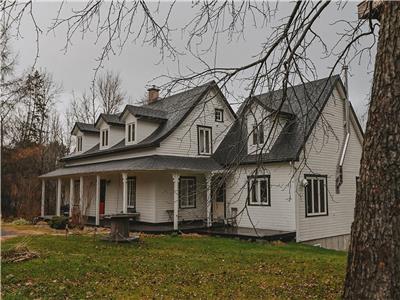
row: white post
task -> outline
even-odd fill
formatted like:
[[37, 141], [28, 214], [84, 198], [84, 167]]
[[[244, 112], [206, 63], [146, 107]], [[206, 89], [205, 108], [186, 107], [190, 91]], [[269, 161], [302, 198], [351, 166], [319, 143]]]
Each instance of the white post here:
[[72, 212], [74, 200], [74, 179], [72, 178], [70, 178], [70, 186], [69, 203], [69, 214], [70, 218], [72, 216]]
[[83, 187], [84, 181], [83, 176], [80, 176], [80, 183], [79, 198], [80, 196], [79, 202], [80, 210], [82, 214], [84, 213], [83, 206]]
[[173, 177], [174, 189], [174, 220], [173, 218], [174, 226], [174, 230], [178, 231], [178, 226], [179, 208], [179, 180], [180, 176], [177, 174], [173, 174], [172, 177]]
[[100, 177], [98, 174], [96, 177], [96, 191], [95, 206], [95, 210], [96, 226], [97, 226], [101, 223], [99, 222], [100, 218], [99, 208], [100, 202]]
[[207, 227], [211, 227], [212, 225], [212, 208], [211, 189], [211, 182], [212, 176], [211, 174], [207, 174], [206, 177], [206, 188], [207, 214]]
[[56, 215], [59, 216], [60, 216], [61, 212], [60, 213], [61, 207], [61, 196], [62, 182], [61, 178], [58, 178], [57, 183], [57, 193], [56, 210]]
[[122, 173], [123, 185], [123, 213], [126, 214], [127, 212], [127, 173]]
[[42, 187], [41, 204], [41, 217], [44, 217], [45, 203], [45, 179], [43, 179], [42, 182]]

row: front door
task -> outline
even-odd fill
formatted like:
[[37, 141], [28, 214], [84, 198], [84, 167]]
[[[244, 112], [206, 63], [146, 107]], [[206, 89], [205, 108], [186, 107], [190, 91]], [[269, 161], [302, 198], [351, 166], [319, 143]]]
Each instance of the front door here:
[[106, 189], [106, 180], [101, 180], [100, 183], [100, 204], [99, 211], [100, 215], [104, 215], [105, 213], [105, 207]]
[[214, 181], [213, 186], [213, 220], [216, 221], [223, 221], [226, 217], [226, 187], [225, 182], [222, 182], [222, 178], [221, 177], [217, 177], [212, 181]]

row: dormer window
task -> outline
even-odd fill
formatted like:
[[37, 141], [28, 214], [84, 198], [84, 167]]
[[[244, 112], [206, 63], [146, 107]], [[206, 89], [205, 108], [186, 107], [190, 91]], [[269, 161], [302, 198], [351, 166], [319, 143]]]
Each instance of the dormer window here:
[[223, 109], [215, 109], [215, 121], [218, 122], [224, 122], [224, 113]]
[[108, 129], [105, 129], [101, 131], [101, 146], [104, 147], [108, 146]]
[[128, 143], [131, 143], [135, 141], [135, 123], [131, 123], [127, 125], [127, 139]]
[[253, 125], [253, 145], [265, 144], [264, 143], [264, 128], [263, 124], [259, 124], [257, 125]]
[[212, 128], [210, 127], [202, 126], [198, 126], [198, 151], [199, 155], [211, 155], [212, 153]]
[[77, 139], [77, 152], [81, 152], [82, 150], [82, 136], [78, 136]]

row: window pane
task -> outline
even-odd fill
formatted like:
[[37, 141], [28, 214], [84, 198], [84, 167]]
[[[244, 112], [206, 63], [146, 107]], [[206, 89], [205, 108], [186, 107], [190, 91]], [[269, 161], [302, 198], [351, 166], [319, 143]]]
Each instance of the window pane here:
[[306, 187], [306, 193], [307, 209], [307, 213], [312, 213], [312, 181], [309, 179], [307, 179], [307, 183], [308, 183]]
[[209, 130], [205, 130], [205, 153], [210, 153], [210, 134]]
[[263, 144], [264, 142], [264, 129], [263, 125], [259, 125], [259, 144]]
[[135, 207], [136, 191], [136, 179], [132, 177], [128, 178], [128, 183], [127, 181], [128, 189], [128, 207]]
[[259, 144], [258, 143], [258, 133], [257, 126], [253, 126], [253, 145]]
[[131, 142], [131, 125], [128, 125], [128, 142]]
[[268, 204], [269, 200], [268, 199], [268, 188], [267, 179], [264, 179], [259, 182], [260, 186], [260, 190], [261, 202], [265, 204]]
[[318, 183], [318, 179], [314, 179], [312, 180], [313, 184], [313, 189], [314, 197], [313, 201], [314, 207], [314, 213], [318, 213], [319, 211], [319, 192]]
[[326, 212], [325, 209], [325, 184], [324, 179], [320, 179], [319, 181], [320, 187], [320, 211], [321, 213]]
[[200, 139], [199, 137], [200, 149], [200, 153], [204, 153], [205, 151], [204, 135], [204, 131], [205, 130], [201, 129], [199, 131]]
[[133, 141], [135, 141], [135, 137], [136, 139], [135, 134], [135, 124], [131, 124], [132, 129], [131, 136], [132, 136], [131, 139]]
[[251, 183], [251, 188], [252, 194], [251, 192], [252, 198], [252, 202], [258, 202], [257, 195], [257, 182], [254, 180], [252, 180]]

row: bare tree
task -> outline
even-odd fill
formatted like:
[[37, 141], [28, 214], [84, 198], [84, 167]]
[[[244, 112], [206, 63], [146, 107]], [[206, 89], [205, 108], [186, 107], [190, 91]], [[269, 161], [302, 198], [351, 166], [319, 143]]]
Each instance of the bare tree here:
[[121, 78], [119, 74], [115, 74], [111, 71], [107, 71], [106, 73], [98, 78], [96, 84], [96, 95], [99, 100], [102, 112], [108, 114], [113, 114], [119, 111], [124, 101], [125, 94], [122, 90], [122, 82]]
[[[318, 34], [316, 22], [327, 10], [332, 2], [295, 2], [289, 16], [280, 20], [268, 37], [260, 41], [261, 51], [247, 63], [242, 65], [222, 66], [208, 62], [206, 58], [217, 46], [218, 37], [223, 34], [231, 38], [244, 34], [244, 29], [249, 23], [266, 25], [278, 10], [265, 2], [220, 2], [216, 1], [204, 2], [199, 1], [192, 4], [194, 16], [182, 29], [187, 35], [188, 50], [204, 67], [199, 70], [186, 70], [175, 76], [168, 75], [164, 89], [169, 91], [196, 85], [214, 78], [224, 90], [231, 80], [241, 80], [247, 88], [250, 97], [258, 93], [282, 88], [282, 96], [276, 112], [266, 117], [272, 122], [271, 130], [264, 141], [263, 147], [267, 147], [278, 119], [278, 114], [284, 104], [290, 105], [287, 95], [287, 89], [296, 83], [305, 84], [317, 77], [314, 61], [309, 55], [311, 45], [317, 43], [321, 46], [323, 54], [334, 59], [331, 70], [331, 76], [342, 64], [349, 64], [365, 55], [370, 55], [376, 40], [376, 29], [381, 25], [381, 34], [379, 43], [369, 117], [364, 143], [361, 171], [361, 189], [357, 194], [355, 215], [344, 296], [348, 299], [390, 298], [395, 299], [400, 298], [400, 246], [399, 192], [400, 182], [400, 158], [398, 146], [400, 140], [399, 117], [400, 113], [398, 97], [400, 88], [398, 80], [399, 66], [399, 29], [400, 4], [396, 2], [384, 2], [379, 10], [379, 23], [373, 20], [372, 13], [368, 18], [352, 22], [337, 20], [346, 24], [346, 30], [337, 35], [337, 41], [333, 49], [328, 49], [325, 37]], [[70, 43], [71, 37], [77, 32], [85, 34], [95, 27], [98, 39], [106, 37], [101, 52], [97, 58], [98, 64], [95, 74], [108, 56], [118, 48], [122, 49], [129, 38], [137, 41], [141, 36], [143, 43], [159, 47], [162, 60], [166, 55], [178, 60], [181, 54], [170, 40], [172, 30], [169, 23], [175, 2], [171, 3], [167, 11], [160, 13], [159, 5], [152, 9], [144, 1], [122, 2], [89, 1], [85, 7], [67, 16], [61, 14], [62, 4], [51, 30], [55, 30], [62, 24], [67, 25], [66, 48]], [[11, 24], [17, 24], [33, 2], [21, 3], [14, 2], [5, 8]], [[307, 95], [309, 110], [302, 112], [305, 116], [311, 111], [319, 97]], [[369, 36], [373, 42], [367, 47], [360, 46], [360, 41]], [[197, 47], [207, 39], [210, 43], [201, 50]], [[337, 8], [342, 10], [346, 3], [338, 2]], [[259, 170], [262, 166], [262, 150], [260, 153]], [[307, 164], [306, 159], [301, 163], [304, 168]], [[326, 130], [330, 130], [329, 124], [325, 124]]]

